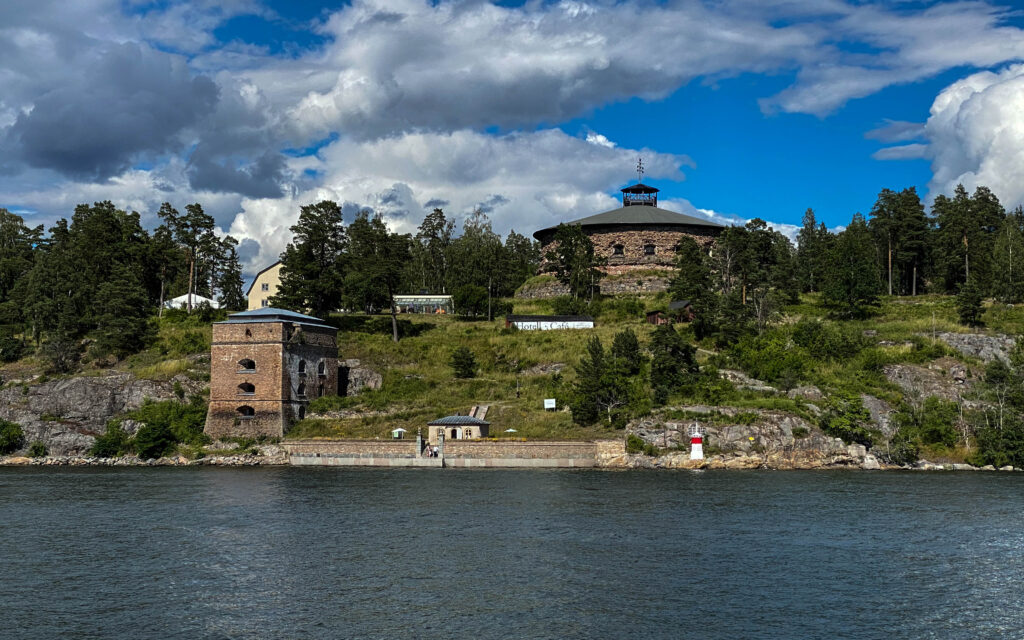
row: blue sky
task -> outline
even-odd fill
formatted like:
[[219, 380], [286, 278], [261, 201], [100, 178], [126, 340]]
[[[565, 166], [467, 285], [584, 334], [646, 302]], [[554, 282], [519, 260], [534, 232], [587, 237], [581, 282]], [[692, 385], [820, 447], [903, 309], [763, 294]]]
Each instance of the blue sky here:
[[54, 0], [12, 0], [0, 6], [0, 146], [0, 205], [43, 225], [70, 214], [76, 203], [108, 199], [153, 223], [160, 203], [202, 202], [224, 232], [239, 237], [248, 272], [254, 271], [281, 253], [300, 205], [326, 198], [341, 202], [349, 215], [365, 206], [381, 213], [396, 230], [413, 232], [427, 210], [438, 205], [457, 219], [483, 207], [497, 230], [523, 233], [611, 208], [641, 155], [666, 208], [738, 224], [758, 216], [791, 235], [808, 206], [831, 228], [846, 224], [855, 211], [868, 213], [880, 188], [916, 187], [927, 202], [959, 183], [990, 186], [1008, 207], [1024, 203], [1024, 14], [1010, 3], [811, 0], [735, 0], [659, 2], [514, 2], [395, 0], [340, 2], [236, 0], [81, 0], [72, 5]]

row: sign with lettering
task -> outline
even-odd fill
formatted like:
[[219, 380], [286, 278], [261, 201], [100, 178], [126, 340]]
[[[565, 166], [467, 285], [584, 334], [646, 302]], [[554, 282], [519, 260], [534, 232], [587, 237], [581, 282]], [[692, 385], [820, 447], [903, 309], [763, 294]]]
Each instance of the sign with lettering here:
[[556, 399], [544, 399], [544, 410], [554, 410], [556, 407]]

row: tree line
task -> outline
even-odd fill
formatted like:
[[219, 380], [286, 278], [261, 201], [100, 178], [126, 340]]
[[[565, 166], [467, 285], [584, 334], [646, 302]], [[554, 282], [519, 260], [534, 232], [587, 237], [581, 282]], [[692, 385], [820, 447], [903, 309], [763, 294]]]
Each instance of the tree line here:
[[334, 202], [323, 201], [301, 207], [298, 221], [292, 228], [293, 240], [281, 255], [281, 284], [270, 304], [279, 307], [310, 312], [322, 317], [340, 309], [372, 313], [387, 310], [391, 313], [393, 340], [400, 339], [393, 295], [423, 293], [452, 295], [456, 309], [461, 315], [493, 317], [505, 309], [499, 299], [511, 296], [520, 285], [536, 271], [540, 256], [539, 244], [511, 230], [502, 241], [484, 212], [477, 210], [467, 217], [459, 234], [455, 223], [439, 207], [427, 215], [414, 234], [400, 234], [389, 230], [382, 217], [367, 210], [361, 211], [349, 225], [344, 224], [341, 208]]
[[162, 223], [151, 233], [142, 227], [139, 213], [117, 209], [110, 201], [78, 205], [70, 219], [60, 219], [44, 233], [43, 225], [29, 228], [20, 216], [0, 208], [0, 356], [7, 361], [18, 359], [31, 344], [49, 351], [52, 360], [60, 365], [75, 361], [86, 344], [93, 355], [127, 355], [143, 348], [153, 329], [149, 321], [167, 299], [184, 294], [214, 298], [229, 309], [242, 309], [245, 304], [236, 240], [230, 236], [218, 237], [214, 231], [214, 221], [198, 203], [186, 206], [184, 214], [165, 202], [157, 213]]

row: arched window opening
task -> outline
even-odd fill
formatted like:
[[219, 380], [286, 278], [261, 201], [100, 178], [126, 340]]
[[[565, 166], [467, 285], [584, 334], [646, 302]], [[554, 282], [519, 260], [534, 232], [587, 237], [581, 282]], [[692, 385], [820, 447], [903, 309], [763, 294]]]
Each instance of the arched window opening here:
[[321, 376], [325, 376], [326, 372], [325, 363], [322, 361], [318, 363], [318, 375]]
[[457, 439], [457, 433], [458, 433], [456, 429], [451, 429], [451, 439]]
[[650, 256], [655, 255], [655, 244], [644, 244], [644, 254]]
[[299, 397], [305, 397], [306, 393], [306, 387], [305, 383], [299, 383], [299, 384], [296, 391], [296, 395]]
[[243, 418], [250, 418], [254, 416], [254, 411], [253, 407], [246, 405], [237, 408], [238, 417]]
[[252, 336], [251, 330], [247, 328], [245, 331], [245, 335], [247, 338], [251, 338]]
[[256, 365], [254, 361], [250, 359], [243, 359], [238, 362], [238, 364], [241, 372], [250, 372], [255, 371]]
[[317, 397], [322, 397], [324, 394], [324, 388], [325, 388], [323, 383], [322, 383], [318, 385], [317, 394], [316, 398]]
[[617, 244], [613, 246], [613, 255], [618, 256], [624, 255], [624, 246], [621, 244]]
[[248, 382], [244, 382], [238, 385], [239, 392], [238, 393], [242, 395], [253, 395], [255, 392], [255, 386]]
[[305, 417], [306, 411], [304, 406], [300, 406], [298, 410], [298, 416], [300, 420], [304, 419]]
[[298, 365], [298, 373], [301, 374], [305, 374], [306, 372], [306, 363], [304, 360], [300, 360], [299, 364]]

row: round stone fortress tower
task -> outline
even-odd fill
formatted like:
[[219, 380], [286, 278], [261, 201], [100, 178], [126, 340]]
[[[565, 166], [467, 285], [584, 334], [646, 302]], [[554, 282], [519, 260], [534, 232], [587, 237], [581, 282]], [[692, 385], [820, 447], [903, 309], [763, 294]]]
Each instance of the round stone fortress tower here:
[[[602, 270], [609, 275], [627, 274], [631, 271], [672, 268], [679, 241], [685, 236], [691, 237], [704, 247], [709, 248], [725, 227], [710, 221], [662, 209], [657, 206], [657, 188], [639, 182], [622, 189], [622, 207], [566, 223], [581, 226], [593, 244], [596, 256], [605, 260]], [[542, 245], [542, 256], [555, 247], [554, 238], [557, 225], [536, 231], [533, 235]], [[540, 272], [549, 271], [551, 266], [542, 261]]]

